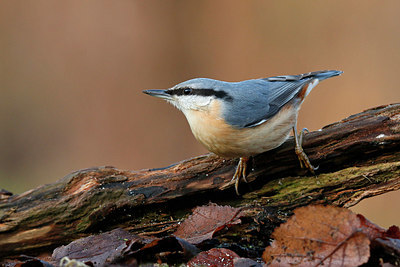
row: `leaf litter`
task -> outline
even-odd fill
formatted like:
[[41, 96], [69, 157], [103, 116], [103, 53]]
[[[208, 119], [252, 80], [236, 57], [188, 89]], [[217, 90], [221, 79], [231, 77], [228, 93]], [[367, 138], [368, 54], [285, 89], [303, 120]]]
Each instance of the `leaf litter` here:
[[263, 260], [268, 264], [272, 266], [298, 265], [301, 266], [358, 266], [362, 264], [367, 263], [370, 258], [370, 243], [378, 238], [399, 238], [398, 228], [394, 226], [387, 231], [367, 220], [364, 216], [355, 214], [347, 209], [333, 206], [311, 205], [296, 209], [293, 216], [289, 218], [287, 222], [276, 228], [272, 235], [273, 241], [270, 246], [266, 248], [263, 254]]
[[[178, 228], [174, 235], [166, 236], [162, 238], [138, 236], [121, 229], [116, 229], [112, 231], [75, 240], [66, 246], [62, 246], [54, 250], [52, 259], [48, 262], [32, 257], [23, 257], [15, 258], [8, 266], [57, 266], [62, 258], [67, 257], [72, 261], [76, 260], [89, 266], [136, 266], [147, 263], [158, 264], [166, 263], [171, 264], [179, 264], [186, 263], [190, 266], [261, 266], [260, 263], [248, 258], [241, 258], [235, 251], [225, 248], [212, 248], [202, 252], [197, 247], [204, 241], [212, 238], [222, 230], [241, 223], [242, 209], [226, 206], [219, 206], [215, 204], [210, 204], [206, 206], [197, 207], [193, 212]], [[296, 209], [293, 216], [286, 222], [277, 227], [272, 235], [274, 241], [265, 250], [262, 258], [269, 266], [285, 266], [289, 265], [310, 266], [358, 266], [366, 263], [372, 266], [388, 263], [396, 266], [400, 265], [400, 230], [397, 226], [393, 226], [386, 230], [374, 224], [361, 215], [356, 215], [347, 209], [331, 206], [311, 205]]]

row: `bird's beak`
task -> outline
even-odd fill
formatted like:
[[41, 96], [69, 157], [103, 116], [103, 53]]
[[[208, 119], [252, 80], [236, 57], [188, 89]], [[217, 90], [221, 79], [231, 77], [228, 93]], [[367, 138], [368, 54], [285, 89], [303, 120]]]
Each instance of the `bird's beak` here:
[[172, 99], [170, 94], [166, 93], [167, 90], [153, 89], [149, 90], [144, 90], [143, 93], [148, 94], [148, 95], [157, 97], [170, 100]]

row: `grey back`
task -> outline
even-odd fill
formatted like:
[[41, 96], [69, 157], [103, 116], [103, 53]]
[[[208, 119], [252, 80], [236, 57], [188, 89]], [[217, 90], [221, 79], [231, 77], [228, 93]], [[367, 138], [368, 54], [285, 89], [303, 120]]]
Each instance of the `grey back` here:
[[323, 80], [335, 76], [340, 75], [342, 71], [320, 71], [297, 75], [293, 75], [272, 77], [245, 81], [233, 83], [225, 83], [217, 90], [226, 90], [232, 97], [231, 102], [225, 100], [222, 113], [225, 120], [231, 125], [238, 128], [254, 127], [274, 116], [281, 108], [295, 97], [300, 91], [304, 85], [315, 79]]

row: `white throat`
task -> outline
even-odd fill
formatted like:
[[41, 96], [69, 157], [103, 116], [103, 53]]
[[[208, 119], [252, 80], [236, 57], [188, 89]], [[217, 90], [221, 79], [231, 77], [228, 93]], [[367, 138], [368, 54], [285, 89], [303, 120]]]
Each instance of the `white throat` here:
[[168, 101], [183, 112], [191, 110], [203, 110], [207, 109], [209, 105], [213, 99], [214, 98], [209, 96], [189, 95], [184, 95], [182, 96], [175, 96], [172, 100]]

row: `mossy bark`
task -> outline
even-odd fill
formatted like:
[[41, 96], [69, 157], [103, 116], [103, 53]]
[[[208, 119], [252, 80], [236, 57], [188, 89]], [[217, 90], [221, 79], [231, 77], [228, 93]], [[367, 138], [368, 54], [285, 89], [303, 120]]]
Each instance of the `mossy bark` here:
[[[173, 231], [175, 223], [185, 217], [192, 208], [209, 202], [244, 207], [246, 214], [256, 220], [248, 220], [248, 229], [260, 229], [256, 232], [248, 231], [239, 234], [254, 242], [261, 238], [266, 238], [273, 228], [288, 216], [294, 208], [312, 203], [327, 204], [348, 207], [355, 204], [364, 198], [400, 189], [400, 103], [368, 110], [327, 126], [320, 130], [306, 135], [303, 146], [312, 163], [319, 166], [316, 176], [311, 176], [300, 169], [294, 150], [293, 138], [289, 140], [277, 149], [257, 156], [253, 159], [250, 173], [247, 179], [249, 184], [241, 183], [240, 190], [244, 195], [237, 196], [230, 181], [238, 160], [226, 160], [210, 154], [183, 161], [165, 168], [149, 170], [131, 171], [118, 170], [112, 167], [101, 167], [77, 171], [52, 184], [42, 186], [19, 195], [0, 194], [0, 247], [0, 257], [25, 253], [36, 254], [43, 251], [51, 252], [52, 248], [69, 242], [80, 237], [120, 227], [127, 229], [136, 234], [150, 233], [162, 236]], [[238, 233], [230, 232], [233, 241]], [[267, 228], [260, 237], [261, 228]], [[229, 232], [225, 238], [229, 241]]]

